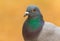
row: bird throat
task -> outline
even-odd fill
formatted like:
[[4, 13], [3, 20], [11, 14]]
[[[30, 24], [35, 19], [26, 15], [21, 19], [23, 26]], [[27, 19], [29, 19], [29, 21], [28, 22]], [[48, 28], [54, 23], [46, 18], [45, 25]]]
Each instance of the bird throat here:
[[41, 27], [42, 27], [43, 22], [41, 18], [40, 20], [40, 17], [35, 17], [37, 18], [32, 18], [28, 20], [29, 29], [32, 31], [36, 31], [37, 30]]

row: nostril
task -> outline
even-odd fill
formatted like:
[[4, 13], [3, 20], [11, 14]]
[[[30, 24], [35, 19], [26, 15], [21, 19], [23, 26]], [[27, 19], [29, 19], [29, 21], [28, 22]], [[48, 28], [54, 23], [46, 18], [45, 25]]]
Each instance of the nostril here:
[[25, 14], [29, 14], [29, 12], [25, 12]]

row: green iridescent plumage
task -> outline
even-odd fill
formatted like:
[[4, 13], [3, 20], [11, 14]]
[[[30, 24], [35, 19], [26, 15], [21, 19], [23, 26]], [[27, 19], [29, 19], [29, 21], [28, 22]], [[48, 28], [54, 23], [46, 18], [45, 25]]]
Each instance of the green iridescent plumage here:
[[40, 17], [36, 17], [38, 18], [29, 19], [28, 22], [29, 27], [30, 25], [31, 30], [35, 30], [39, 28], [42, 24], [38, 22], [42, 21], [40, 19]]

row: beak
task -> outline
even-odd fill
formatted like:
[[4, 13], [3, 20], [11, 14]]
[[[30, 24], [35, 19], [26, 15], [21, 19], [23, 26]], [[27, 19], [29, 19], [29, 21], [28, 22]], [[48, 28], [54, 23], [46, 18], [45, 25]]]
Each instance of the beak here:
[[25, 12], [25, 13], [24, 17], [30, 14], [28, 13], [30, 12]]

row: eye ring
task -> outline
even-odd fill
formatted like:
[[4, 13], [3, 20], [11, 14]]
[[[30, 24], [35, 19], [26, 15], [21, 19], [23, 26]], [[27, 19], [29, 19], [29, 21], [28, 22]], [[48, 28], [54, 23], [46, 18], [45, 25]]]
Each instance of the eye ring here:
[[35, 12], [36, 10], [37, 9], [33, 9], [32, 12]]

